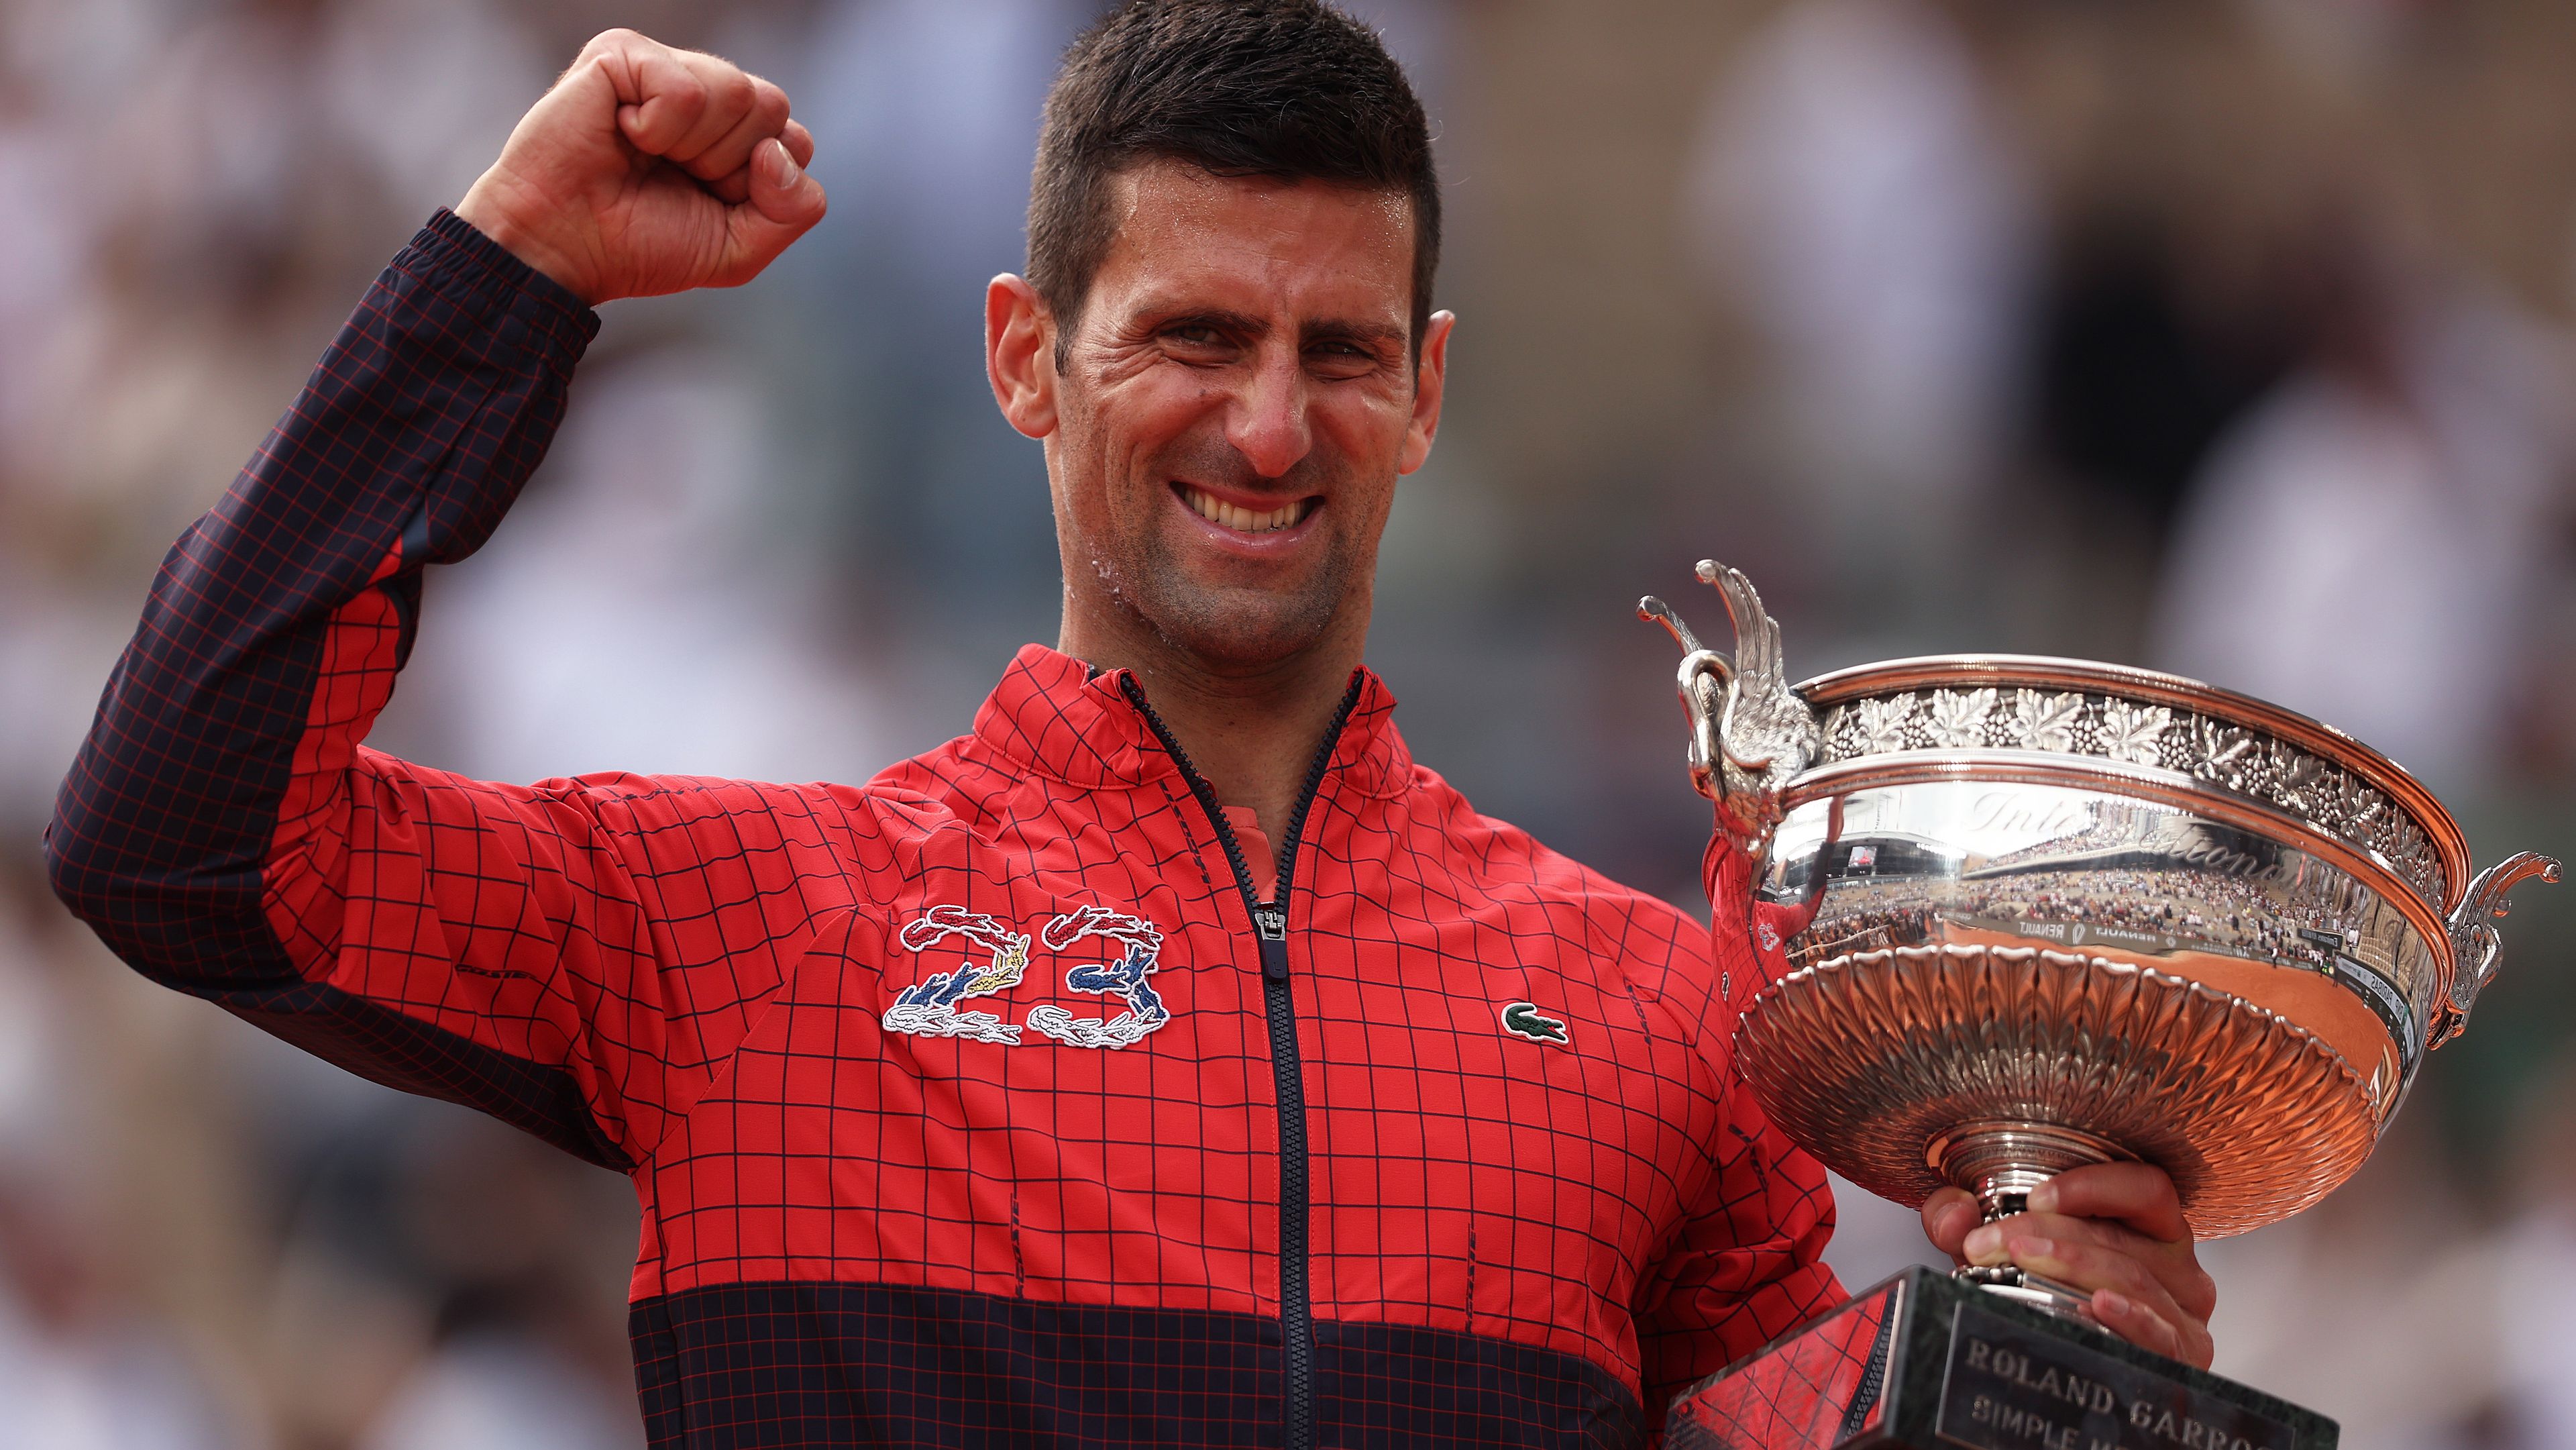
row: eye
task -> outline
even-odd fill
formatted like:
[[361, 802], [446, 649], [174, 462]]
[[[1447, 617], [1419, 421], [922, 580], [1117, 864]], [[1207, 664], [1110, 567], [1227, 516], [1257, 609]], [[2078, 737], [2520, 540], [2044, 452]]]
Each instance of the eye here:
[[1163, 352], [1175, 361], [1194, 366], [1215, 366], [1231, 362], [1240, 351], [1237, 339], [1219, 324], [1206, 320], [1180, 320], [1160, 329], [1156, 335]]
[[1357, 343], [1343, 340], [1314, 343], [1305, 350], [1308, 367], [1321, 376], [1334, 379], [1345, 379], [1360, 376], [1375, 369], [1379, 360], [1373, 352]]

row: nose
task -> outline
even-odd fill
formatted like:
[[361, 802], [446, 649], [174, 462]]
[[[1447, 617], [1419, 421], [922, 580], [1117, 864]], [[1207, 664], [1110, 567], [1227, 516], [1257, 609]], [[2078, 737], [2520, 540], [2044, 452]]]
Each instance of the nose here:
[[1312, 445], [1305, 374], [1291, 348], [1267, 349], [1230, 410], [1227, 438], [1259, 477], [1281, 478], [1307, 455]]

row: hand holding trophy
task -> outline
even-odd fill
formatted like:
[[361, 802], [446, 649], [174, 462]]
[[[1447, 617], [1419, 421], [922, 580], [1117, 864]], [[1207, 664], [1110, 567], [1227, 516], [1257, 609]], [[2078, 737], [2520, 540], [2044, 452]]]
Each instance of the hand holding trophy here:
[[[2496, 964], [2507, 891], [2524, 879], [2558, 880], [2558, 862], [2525, 852], [2473, 877], [2461, 829], [2417, 780], [2358, 740], [2269, 703], [2172, 676], [2107, 664], [2033, 657], [1951, 656], [1884, 662], [1787, 685], [1776, 626], [1741, 573], [1701, 562], [1737, 627], [1735, 659], [1705, 648], [1659, 599], [1639, 604], [1680, 643], [1693, 785], [1717, 803], [1719, 827], [1754, 863], [1758, 894], [1808, 921], [1786, 946], [1790, 969], [1745, 1010], [1734, 1046], [1747, 1085], [1781, 1132], [1851, 1182], [1914, 1207], [1948, 1184], [1974, 1195], [1989, 1222], [2022, 1212], [2033, 1187], [2073, 1167], [2137, 1160], [2165, 1171], [2199, 1237], [2241, 1234], [2309, 1207], [2358, 1169], [2404, 1098], [2425, 1052], [2457, 1035]], [[2008, 1266], [1899, 1274], [1688, 1391], [1673, 1404], [1668, 1444], [1747, 1447], [1952, 1446], [1984, 1450], [2324, 1450], [2338, 1433], [2323, 1416], [2120, 1341], [2090, 1321], [2087, 1295]]]

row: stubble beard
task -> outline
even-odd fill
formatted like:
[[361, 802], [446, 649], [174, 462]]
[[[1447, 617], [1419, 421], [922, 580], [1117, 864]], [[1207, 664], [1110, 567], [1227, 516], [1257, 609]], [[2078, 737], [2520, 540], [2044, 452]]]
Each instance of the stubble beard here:
[[1166, 648], [1191, 659], [1213, 673], [1232, 673], [1273, 667], [1313, 647], [1329, 630], [1348, 596], [1351, 574], [1349, 550], [1341, 539], [1327, 535], [1320, 558], [1304, 577], [1283, 588], [1213, 584], [1192, 576], [1164, 529], [1149, 526], [1133, 541], [1126, 563], [1095, 557], [1094, 567], [1123, 609], [1144, 624]]
[[[1360, 506], [1361, 490], [1328, 475], [1333, 463], [1312, 455], [1280, 480], [1258, 480], [1229, 445], [1204, 437], [1173, 441], [1138, 467], [1135, 462], [1092, 454], [1094, 420], [1074, 404], [1079, 394], [1069, 378], [1065, 389], [1068, 412], [1080, 420], [1061, 439], [1075, 458], [1090, 454], [1108, 476], [1129, 475], [1118, 484], [1075, 482], [1071, 494], [1090, 493], [1095, 508], [1086, 511], [1071, 499], [1060, 500], [1060, 528], [1070, 525], [1065, 554], [1069, 567], [1077, 544], [1093, 575], [1092, 586], [1118, 613], [1150, 634], [1161, 648], [1206, 674], [1240, 676], [1272, 669], [1319, 644], [1348, 606], [1366, 607], [1367, 580], [1358, 571], [1374, 568], [1374, 550], [1341, 531], [1352, 522], [1330, 512]], [[1301, 574], [1264, 584], [1226, 582], [1193, 572], [1188, 557], [1205, 546], [1183, 536], [1193, 524], [1170, 516], [1169, 478], [1209, 482], [1245, 493], [1322, 497], [1319, 536], [1307, 542], [1313, 556]], [[1206, 559], [1208, 573], [1256, 567], [1239, 560]], [[1115, 504], [1110, 496], [1133, 489]]]

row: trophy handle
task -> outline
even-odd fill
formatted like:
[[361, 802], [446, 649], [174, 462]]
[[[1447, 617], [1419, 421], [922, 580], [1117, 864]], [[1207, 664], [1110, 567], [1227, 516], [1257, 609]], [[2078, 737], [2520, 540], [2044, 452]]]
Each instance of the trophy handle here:
[[1677, 690], [1691, 726], [1688, 762], [1693, 787], [1717, 804], [1721, 830], [1761, 868], [1782, 815], [1780, 798], [1789, 780], [1811, 764], [1821, 746], [1821, 731], [1813, 711], [1784, 680], [1779, 630], [1742, 572], [1702, 559], [1695, 570], [1698, 578], [1720, 589], [1736, 632], [1737, 650], [1733, 660], [1703, 646], [1674, 610], [1653, 595], [1639, 600], [1638, 617], [1662, 625], [1685, 653], [1676, 676]]
[[1734, 669], [1723, 655], [1702, 646], [1688, 625], [1659, 598], [1649, 595], [1639, 600], [1638, 617], [1661, 624], [1685, 653], [1676, 676], [1676, 688], [1691, 725], [1687, 759], [1691, 783], [1700, 794], [1716, 801], [1724, 794], [1716, 776], [1716, 762], [1725, 755], [1717, 724], [1722, 693], [1734, 685]]
[[2562, 880], [2560, 861], [2533, 852], [2520, 852], [2475, 876], [2459, 906], [2448, 922], [2455, 963], [2446, 1001], [2440, 1002], [2430, 1045], [2437, 1047], [2459, 1035], [2477, 996], [2495, 976], [2500, 956], [2501, 938], [2491, 921], [2509, 914], [2508, 892], [2515, 886], [2534, 877], [2551, 884]]

